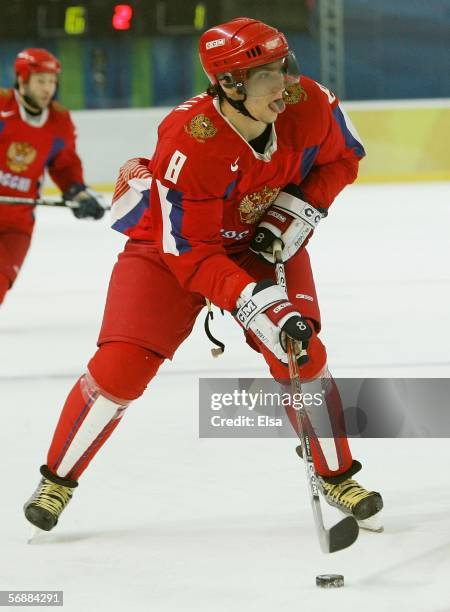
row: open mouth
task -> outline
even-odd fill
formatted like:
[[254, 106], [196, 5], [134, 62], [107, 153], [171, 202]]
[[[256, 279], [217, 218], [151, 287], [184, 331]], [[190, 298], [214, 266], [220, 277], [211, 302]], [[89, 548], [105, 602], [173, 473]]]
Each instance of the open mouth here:
[[285, 103], [282, 98], [279, 98], [275, 100], [268, 104], [269, 108], [274, 112], [278, 114], [284, 111], [286, 107]]

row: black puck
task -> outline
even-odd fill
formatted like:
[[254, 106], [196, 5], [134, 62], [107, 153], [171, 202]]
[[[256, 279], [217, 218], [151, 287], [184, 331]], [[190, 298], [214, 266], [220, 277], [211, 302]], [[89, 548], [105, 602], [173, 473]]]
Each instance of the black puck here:
[[344, 586], [344, 576], [337, 574], [325, 574], [316, 576], [316, 585], [322, 588], [338, 588]]

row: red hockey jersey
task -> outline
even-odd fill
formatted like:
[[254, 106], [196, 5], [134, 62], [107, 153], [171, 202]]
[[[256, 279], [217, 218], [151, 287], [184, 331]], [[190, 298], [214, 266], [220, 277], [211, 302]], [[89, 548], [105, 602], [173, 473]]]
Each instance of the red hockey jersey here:
[[112, 213], [113, 227], [135, 239], [156, 242], [163, 259], [182, 286], [206, 296], [218, 306], [231, 310], [244, 286], [253, 280], [228, 256], [247, 249], [259, 220], [287, 183], [299, 184], [304, 199], [316, 207], [328, 208], [338, 193], [356, 178], [359, 160], [365, 153], [357, 134], [335, 96], [324, 87], [304, 76], [300, 81], [288, 89], [286, 110], [278, 116], [263, 154], [257, 153], [221, 113], [218, 101], [205, 94], [197, 96], [175, 108], [159, 126], [157, 147], [149, 166], [151, 180], [128, 184], [134, 193], [131, 198], [122, 192], [115, 199]]
[[[24, 109], [19, 103], [14, 89], [0, 89], [0, 196], [36, 198], [39, 194], [45, 168], [47, 168], [51, 177], [63, 192], [74, 183], [84, 184], [81, 161], [76, 152], [75, 143], [75, 130], [68, 111], [57, 102], [53, 102], [43, 112], [35, 124], [27, 120]], [[31, 207], [0, 206], [0, 225], [7, 219], [26, 213], [30, 215]]]

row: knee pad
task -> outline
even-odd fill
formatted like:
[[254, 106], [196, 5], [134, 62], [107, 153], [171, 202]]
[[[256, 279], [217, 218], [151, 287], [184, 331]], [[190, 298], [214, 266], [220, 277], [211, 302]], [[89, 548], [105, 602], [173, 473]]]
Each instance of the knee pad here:
[[102, 344], [88, 364], [89, 372], [103, 393], [121, 401], [131, 401], [141, 396], [145, 390], [149, 382], [154, 376], [165, 359], [151, 350], [129, 343], [116, 341]]

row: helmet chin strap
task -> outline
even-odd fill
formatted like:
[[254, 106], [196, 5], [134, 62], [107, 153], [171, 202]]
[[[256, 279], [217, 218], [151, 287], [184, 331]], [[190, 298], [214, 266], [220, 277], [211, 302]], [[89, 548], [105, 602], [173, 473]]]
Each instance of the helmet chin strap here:
[[37, 116], [41, 114], [43, 110], [36, 102], [33, 98], [26, 94], [22, 94], [19, 90], [20, 97], [23, 105], [25, 109], [29, 114], [33, 116]]
[[[248, 110], [245, 105], [245, 102], [247, 98], [247, 94], [244, 91], [238, 92], [245, 96], [243, 100], [235, 100], [229, 97], [225, 90], [222, 86], [222, 90], [224, 97], [230, 105], [234, 108], [241, 114], [250, 118], [255, 121], [258, 121]], [[224, 86], [227, 87], [227, 85]]]
[[239, 113], [250, 118], [255, 121], [258, 121], [248, 110], [245, 105], [246, 95], [244, 99], [245, 100], [234, 100], [230, 98], [225, 94], [225, 97], [229, 104], [235, 108]]

